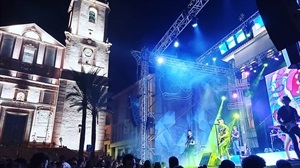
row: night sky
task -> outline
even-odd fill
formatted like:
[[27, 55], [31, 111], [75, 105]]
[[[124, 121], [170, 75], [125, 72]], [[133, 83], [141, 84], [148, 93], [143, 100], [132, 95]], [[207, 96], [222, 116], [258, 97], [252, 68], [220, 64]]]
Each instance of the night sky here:
[[[174, 22], [190, 1], [186, 0], [109, 0], [111, 11], [108, 19], [108, 29], [107, 31], [109, 40], [113, 45], [111, 49], [110, 60], [109, 77], [111, 81], [110, 87], [112, 92], [116, 93], [124, 89], [136, 81], [136, 61], [130, 53], [131, 50], [139, 50], [144, 46], [151, 50], [158, 42]], [[180, 58], [185, 59], [194, 60], [224, 37], [240, 24], [239, 17], [242, 12], [245, 16], [245, 20], [257, 11], [255, 0], [210, 0], [206, 6], [198, 13], [199, 32], [196, 37], [193, 28], [189, 25], [178, 37], [180, 43], [180, 47], [174, 51], [171, 45], [165, 53], [174, 55], [175, 54]], [[70, 0], [0, 0], [0, 26], [5, 26], [17, 24], [35, 23], [63, 44], [65, 38], [64, 33], [67, 29], [69, 15], [67, 12]]]

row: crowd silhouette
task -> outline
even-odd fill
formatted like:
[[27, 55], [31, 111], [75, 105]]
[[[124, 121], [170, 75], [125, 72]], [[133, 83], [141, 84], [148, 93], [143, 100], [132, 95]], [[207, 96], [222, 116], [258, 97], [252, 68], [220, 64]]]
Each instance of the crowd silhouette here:
[[[57, 159], [50, 160], [48, 156], [42, 152], [38, 152], [33, 155], [29, 161], [23, 158], [8, 158], [5, 156], [2, 157], [0, 161], [0, 168], [183, 168], [184, 166], [180, 165], [178, 158], [174, 156], [169, 157], [167, 162], [154, 162], [152, 163], [149, 159], [143, 162], [131, 154], [123, 154], [123, 156], [119, 156], [115, 159], [107, 155], [98, 156], [92, 161], [87, 158], [80, 160], [76, 158], [67, 158], [62, 155], [58, 155]], [[257, 155], [249, 155], [241, 160], [241, 168], [262, 168], [266, 167], [266, 163], [264, 159]], [[292, 164], [287, 160], [279, 160], [275, 163], [277, 168], [292, 168]], [[217, 168], [234, 168], [236, 167], [235, 163], [230, 160], [223, 160]], [[193, 166], [196, 168], [207, 168], [207, 165], [200, 165], [198, 166]]]

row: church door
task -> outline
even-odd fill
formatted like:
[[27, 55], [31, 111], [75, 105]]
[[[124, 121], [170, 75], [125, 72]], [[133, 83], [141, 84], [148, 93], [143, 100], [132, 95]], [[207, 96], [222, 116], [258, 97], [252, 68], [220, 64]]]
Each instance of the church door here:
[[23, 141], [25, 131], [26, 127], [27, 115], [18, 115], [7, 113], [5, 118], [5, 122], [2, 137], [2, 144], [5, 145], [21, 145]]

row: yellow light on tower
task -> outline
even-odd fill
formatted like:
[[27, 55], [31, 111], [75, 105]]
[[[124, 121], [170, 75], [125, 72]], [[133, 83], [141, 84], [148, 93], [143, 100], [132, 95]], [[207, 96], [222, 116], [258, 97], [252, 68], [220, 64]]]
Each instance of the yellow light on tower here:
[[240, 117], [240, 115], [237, 111], [236, 114], [235, 112], [233, 116], [234, 118], [235, 119], [239, 119]]

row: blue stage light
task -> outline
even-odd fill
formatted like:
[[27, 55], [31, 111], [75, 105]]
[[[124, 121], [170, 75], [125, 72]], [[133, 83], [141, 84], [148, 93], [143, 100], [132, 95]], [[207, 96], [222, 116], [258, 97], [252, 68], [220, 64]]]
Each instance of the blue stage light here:
[[164, 62], [164, 58], [162, 57], [158, 57], [157, 59], [157, 63], [162, 64]]
[[174, 43], [174, 47], [177, 47], [175, 48], [179, 47], [179, 42], [176, 40]]

